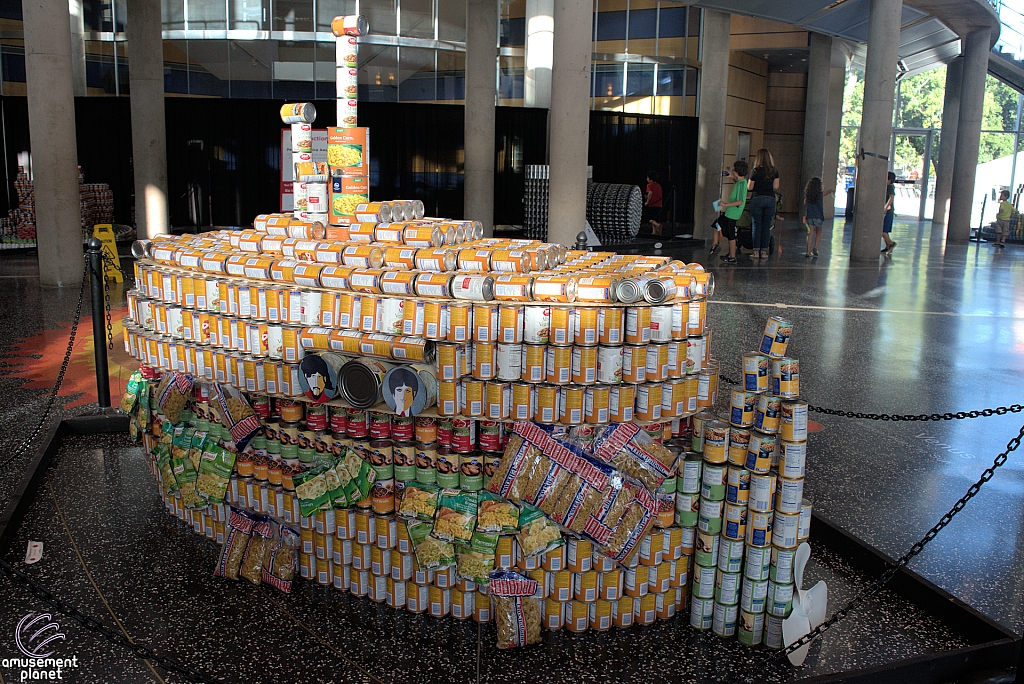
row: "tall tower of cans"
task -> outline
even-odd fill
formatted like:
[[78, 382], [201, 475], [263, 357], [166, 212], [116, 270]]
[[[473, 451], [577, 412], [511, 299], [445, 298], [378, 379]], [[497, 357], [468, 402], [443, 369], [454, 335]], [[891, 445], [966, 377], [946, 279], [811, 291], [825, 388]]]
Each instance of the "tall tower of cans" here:
[[692, 451], [679, 458], [676, 501], [677, 521], [694, 540], [694, 560], [690, 625], [699, 630], [710, 630], [722, 637], [737, 637], [741, 643], [777, 649], [783, 647], [782, 622], [791, 612], [794, 589], [794, 561], [798, 545], [809, 537], [811, 505], [802, 495], [806, 467], [807, 403], [799, 399], [799, 361], [786, 355], [793, 324], [773, 316], [767, 323], [759, 349], [743, 354], [743, 387], [732, 390], [730, 410], [726, 420], [706, 410], [693, 418]]

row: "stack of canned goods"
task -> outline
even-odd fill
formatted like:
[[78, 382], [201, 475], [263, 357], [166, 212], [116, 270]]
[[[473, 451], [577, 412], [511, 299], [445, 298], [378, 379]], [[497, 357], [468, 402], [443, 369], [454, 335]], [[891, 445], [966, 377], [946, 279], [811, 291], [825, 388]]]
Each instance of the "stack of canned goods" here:
[[799, 399], [798, 360], [785, 356], [793, 325], [777, 317], [769, 318], [759, 350], [743, 355], [744, 388], [733, 390], [728, 421], [706, 411], [695, 416], [690, 450], [678, 463], [676, 506], [677, 521], [693, 533], [696, 547], [691, 610], [691, 625], [724, 637], [736, 636], [747, 645], [765, 644], [770, 648], [782, 648], [782, 622], [791, 612], [794, 588], [794, 560], [798, 545], [809, 537], [811, 505], [802, 495], [806, 465], [807, 404]]
[[[713, 292], [713, 278], [699, 267], [661, 258], [564, 251], [556, 246], [527, 241], [476, 240], [458, 250], [307, 240], [254, 231], [170, 237], [139, 247], [135, 288], [127, 294], [129, 317], [125, 323], [126, 351], [148, 365], [271, 395], [301, 397], [299, 364], [307, 353], [322, 351], [429, 365], [437, 380], [436, 416], [574, 424], [665, 420], [685, 417], [714, 404], [719, 366], [711, 357], [705, 298]], [[377, 210], [390, 216], [394, 206]], [[270, 219], [257, 222], [269, 229]]]

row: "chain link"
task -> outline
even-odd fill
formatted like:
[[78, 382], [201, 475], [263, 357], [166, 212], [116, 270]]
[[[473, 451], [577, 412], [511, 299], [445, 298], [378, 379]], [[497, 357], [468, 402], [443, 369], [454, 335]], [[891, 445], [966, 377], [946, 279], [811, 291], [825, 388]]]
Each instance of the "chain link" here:
[[[845, 411], [809, 405], [808, 409], [812, 412], [858, 419], [875, 420], [887, 422], [911, 422], [944, 421], [969, 419], [1024, 412], [1024, 405], [1018, 404], [978, 410], [924, 414], [882, 414]], [[741, 383], [720, 374], [719, 378], [722, 383], [729, 385], [737, 385]]]
[[[1017, 435], [1008, 442], [1005, 450], [996, 456], [993, 462], [969, 488], [965, 494], [949, 509], [931, 529], [877, 579], [863, 591], [830, 616], [827, 620], [813, 630], [790, 645], [766, 658], [752, 668], [759, 672], [762, 671], [764, 666], [777, 661], [798, 650], [826, 632], [864, 602], [878, 593], [892, 578], [927, 546], [981, 490], [982, 486], [994, 476], [996, 470], [1005, 464], [1010, 453], [1016, 451], [1024, 438], [1024, 425], [1022, 425]], [[748, 674], [742, 681], [749, 682], [754, 681]]]
[[216, 681], [201, 673], [195, 671], [169, 657], [156, 654], [150, 647], [134, 642], [123, 633], [110, 627], [101, 621], [84, 613], [77, 608], [58, 599], [48, 590], [36, 584], [25, 574], [0, 558], [0, 573], [33, 596], [60, 613], [70, 618], [86, 629], [102, 636], [110, 642], [131, 651], [136, 657], [150, 661], [166, 671], [176, 673], [190, 682], [212, 683]]
[[89, 267], [87, 259], [83, 269], [83, 274], [71, 329], [66, 351], [53, 387], [50, 392], [37, 425], [24, 439], [21, 444], [5, 457], [0, 463], [0, 467], [5, 466], [23, 455], [32, 445], [44, 428], [55, 403], [71, 359], [81, 316], [84, 294], [89, 273]]

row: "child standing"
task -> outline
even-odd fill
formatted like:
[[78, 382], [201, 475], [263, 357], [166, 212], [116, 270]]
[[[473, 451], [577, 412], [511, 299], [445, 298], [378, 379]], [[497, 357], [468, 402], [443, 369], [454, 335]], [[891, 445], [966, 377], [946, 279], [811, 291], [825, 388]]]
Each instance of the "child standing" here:
[[822, 235], [822, 228], [824, 220], [824, 211], [823, 202], [824, 196], [832, 191], [823, 192], [821, 178], [813, 177], [807, 184], [805, 188], [805, 199], [802, 220], [808, 232], [806, 240], [806, 250], [804, 257], [818, 257], [818, 248]]
[[726, 263], [736, 263], [736, 223], [742, 214], [747, 196], [747, 186], [746, 177], [749, 170], [749, 164], [744, 160], [737, 160], [729, 171], [730, 176], [734, 184], [728, 200], [720, 203], [723, 213], [718, 222], [722, 229], [722, 234], [729, 244], [729, 254], [721, 257], [722, 261]]
[[1011, 215], [1014, 209], [1013, 205], [1009, 201], [1010, 194], [1008, 190], [1001, 190], [999, 197], [999, 202], [996, 220], [996, 241], [993, 246], [1001, 249], [1005, 249], [1005, 239], [1008, 232]]
[[897, 243], [892, 240], [890, 236], [892, 229], [894, 217], [895, 183], [896, 177], [894, 172], [888, 172], [887, 179], [885, 210], [882, 237], [885, 245], [881, 250], [881, 254], [890, 255]]

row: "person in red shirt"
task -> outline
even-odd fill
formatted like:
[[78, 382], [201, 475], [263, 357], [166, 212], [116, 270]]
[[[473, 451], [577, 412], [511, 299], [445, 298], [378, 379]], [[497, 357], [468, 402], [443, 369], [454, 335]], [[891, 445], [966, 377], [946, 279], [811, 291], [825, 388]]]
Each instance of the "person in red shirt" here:
[[658, 175], [656, 171], [650, 170], [647, 175], [647, 181], [643, 215], [643, 219], [651, 224], [652, 235], [662, 235], [662, 226], [657, 220], [661, 214], [662, 206], [662, 188], [658, 181]]

